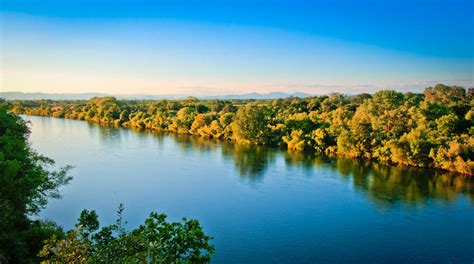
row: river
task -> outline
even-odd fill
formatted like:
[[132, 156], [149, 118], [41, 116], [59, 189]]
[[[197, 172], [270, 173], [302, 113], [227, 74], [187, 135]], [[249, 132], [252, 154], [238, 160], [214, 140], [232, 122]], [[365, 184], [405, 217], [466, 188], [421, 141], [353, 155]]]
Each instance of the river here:
[[473, 263], [474, 256], [474, 180], [463, 176], [439, 171], [396, 167], [363, 160], [334, 159], [265, 148], [244, 146], [186, 135], [180, 135], [102, 126], [81, 121], [44, 117], [22, 116], [31, 122], [30, 142], [38, 152], [55, 160], [58, 166], [71, 165], [75, 168], [70, 172], [74, 179], [70, 184], [61, 188], [62, 199], [51, 200], [40, 216], [54, 221], [66, 228], [72, 228], [83, 208], [96, 210], [102, 223], [111, 224], [115, 219], [118, 205], [123, 202], [128, 228], [141, 224], [151, 211], [168, 213], [169, 220], [178, 220], [185, 217], [198, 219], [207, 234], [212, 235], [217, 254], [212, 259], [214, 263], [432, 263]]

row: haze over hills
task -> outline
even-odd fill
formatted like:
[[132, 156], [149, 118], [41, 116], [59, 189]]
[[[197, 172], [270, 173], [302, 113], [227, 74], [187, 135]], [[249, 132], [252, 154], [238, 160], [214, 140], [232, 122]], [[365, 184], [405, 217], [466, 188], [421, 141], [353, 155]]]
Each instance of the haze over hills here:
[[[12, 92], [0, 92], [0, 98], [3, 98], [7, 100], [39, 100], [43, 99], [58, 100], [89, 100], [90, 98], [97, 97], [112, 96], [121, 99], [157, 100], [162, 99], [168, 99], [173, 100], [184, 99], [188, 97], [188, 95], [159, 95], [137, 94], [124, 95], [122, 94], [118, 95], [99, 93], [34, 93]], [[290, 97], [290, 96], [302, 98], [311, 96], [310, 94], [298, 92], [293, 93], [275, 92], [270, 93], [257, 93], [235, 94], [227, 95], [205, 96], [195, 96], [200, 99], [273, 99]]]
[[87, 100], [93, 97], [99, 97], [106, 96], [106, 94], [96, 93], [66, 93], [62, 94], [56, 93], [40, 93], [42, 92], [34, 93], [12, 92], [0, 92], [0, 98], [3, 98], [7, 100], [39, 100], [43, 99], [60, 100]]

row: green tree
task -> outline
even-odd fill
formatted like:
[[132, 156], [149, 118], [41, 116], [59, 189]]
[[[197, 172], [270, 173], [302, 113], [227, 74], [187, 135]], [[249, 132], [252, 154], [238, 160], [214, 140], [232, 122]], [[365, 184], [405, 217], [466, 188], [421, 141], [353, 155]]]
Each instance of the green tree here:
[[144, 224], [133, 230], [129, 231], [125, 230], [122, 216], [124, 207], [120, 206], [117, 220], [115, 224], [103, 227], [99, 231], [99, 223], [97, 214], [93, 211], [83, 210], [74, 230], [70, 230], [65, 238], [61, 239], [53, 237], [47, 241], [39, 255], [45, 259], [42, 263], [152, 263], [209, 263], [215, 250], [214, 246], [209, 243], [211, 238], [204, 233], [198, 221], [183, 218], [181, 222], [167, 223], [165, 214], [151, 213]]
[[260, 106], [256, 104], [249, 104], [244, 107], [242, 107], [238, 110], [234, 120], [233, 130], [235, 139], [239, 142], [257, 144], [265, 144], [269, 138], [270, 130], [268, 126], [269, 122], [269, 109], [265, 106]]
[[[48, 198], [59, 198], [58, 187], [67, 183], [71, 179], [67, 174], [69, 167], [62, 168], [58, 171], [49, 170], [54, 164], [53, 160], [38, 154], [29, 147], [28, 140], [29, 130], [26, 123], [19, 117], [7, 111], [6, 105], [0, 105], [0, 216], [0, 263], [30, 263], [36, 261], [36, 257], [40, 244], [30, 242], [43, 239], [60, 230], [56, 226], [38, 221], [33, 221], [28, 217], [36, 214], [46, 205]], [[41, 228], [42, 224], [46, 228]]]
[[443, 136], [451, 136], [454, 132], [455, 134], [458, 124], [459, 121], [457, 116], [453, 114], [448, 114], [450, 115], [445, 115], [437, 119], [436, 120], [437, 129], [439, 133]]

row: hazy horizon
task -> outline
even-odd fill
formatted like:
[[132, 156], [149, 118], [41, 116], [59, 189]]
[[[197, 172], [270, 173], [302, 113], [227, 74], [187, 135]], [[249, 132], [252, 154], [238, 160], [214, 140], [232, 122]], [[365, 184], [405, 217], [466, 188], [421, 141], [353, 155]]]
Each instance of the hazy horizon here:
[[[298, 91], [291, 91], [287, 92], [279, 90], [264, 92], [251, 92], [253, 91], [245, 92], [226, 93], [214, 94], [202, 94], [190, 92], [188, 93], [163, 93], [159, 94], [149, 93], [105, 93], [92, 91], [76, 92], [40, 92], [4, 91], [0, 91], [0, 94], [24, 94], [25, 96], [38, 94], [51, 95], [88, 95], [113, 96], [122, 98], [131, 98], [135, 97], [137, 98], [151, 96], [151, 97], [176, 99], [189, 97], [208, 98], [226, 98], [229, 96], [237, 98], [254, 94], [257, 95], [261, 95], [263, 99], [268, 95], [273, 95], [280, 94], [285, 96], [278, 98], [283, 98], [287, 96], [302, 95], [305, 97], [310, 96], [316, 96], [329, 95], [333, 93], [339, 93], [347, 95], [355, 95], [363, 93], [373, 94], [379, 91], [386, 90], [393, 90], [403, 92], [423, 93], [426, 88], [433, 87], [438, 84], [446, 85], [446, 83], [436, 83], [426, 86], [422, 86], [422, 84], [414, 85], [408, 89], [399, 89], [391, 87], [382, 87], [378, 88], [373, 86], [374, 90], [361, 91], [357, 92], [345, 92], [342, 90], [329, 90], [326, 92], [320, 92], [310, 93]], [[474, 88], [471, 86], [465, 86], [454, 84], [452, 86], [459, 86], [468, 89]], [[258, 97], [253, 99], [259, 99]]]
[[5, 0], [0, 7], [1, 39], [1, 92], [86, 93], [213, 96], [235, 94], [274, 92], [320, 94], [333, 92], [348, 93], [374, 92], [381, 89], [420, 92], [426, 87], [441, 83], [473, 88], [473, 52], [472, 2], [468, 1], [357, 1], [230, 1], [225, 3], [216, 1], [67, 1], [26, 1], [18, 2]]

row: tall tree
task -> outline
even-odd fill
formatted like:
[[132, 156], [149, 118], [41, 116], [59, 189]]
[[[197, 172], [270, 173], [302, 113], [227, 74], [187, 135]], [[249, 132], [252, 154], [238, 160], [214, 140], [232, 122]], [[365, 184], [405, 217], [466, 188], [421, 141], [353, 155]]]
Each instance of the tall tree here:
[[[53, 160], [38, 154], [30, 147], [27, 140], [30, 132], [25, 122], [19, 117], [7, 111], [7, 106], [3, 103], [0, 107], [0, 216], [0, 263], [30, 263], [36, 261], [36, 255], [41, 245], [31, 242], [47, 238], [50, 234], [42, 227], [40, 222], [30, 220], [29, 216], [36, 214], [46, 205], [48, 198], [59, 198], [58, 187], [65, 184], [71, 179], [67, 174], [69, 167], [62, 168], [58, 171], [49, 170], [54, 164]], [[46, 224], [45, 228], [48, 228], [54, 232], [54, 228], [49, 228]]]

